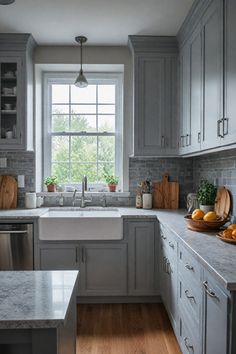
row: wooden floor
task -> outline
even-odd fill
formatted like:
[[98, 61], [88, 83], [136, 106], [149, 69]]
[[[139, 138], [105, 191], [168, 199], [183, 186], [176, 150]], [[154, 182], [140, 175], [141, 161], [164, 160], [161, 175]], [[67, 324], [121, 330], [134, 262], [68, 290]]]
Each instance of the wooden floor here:
[[94, 304], [84, 305], [78, 305], [78, 326], [77, 349], [77, 354], [181, 354], [178, 344], [172, 329], [166, 312], [162, 304]]

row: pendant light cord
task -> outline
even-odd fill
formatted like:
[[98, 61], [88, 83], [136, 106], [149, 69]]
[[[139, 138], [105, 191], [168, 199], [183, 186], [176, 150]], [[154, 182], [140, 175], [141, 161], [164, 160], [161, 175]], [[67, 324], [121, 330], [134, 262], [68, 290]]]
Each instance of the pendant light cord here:
[[81, 67], [80, 71], [82, 72], [82, 39], [81, 42]]

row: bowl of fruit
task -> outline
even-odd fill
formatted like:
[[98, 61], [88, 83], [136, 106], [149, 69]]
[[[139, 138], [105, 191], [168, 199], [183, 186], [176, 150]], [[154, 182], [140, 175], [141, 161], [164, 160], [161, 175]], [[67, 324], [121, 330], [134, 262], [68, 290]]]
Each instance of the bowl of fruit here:
[[231, 243], [235, 243], [236, 245], [236, 224], [230, 224], [225, 230], [218, 233], [217, 232], [217, 237], [223, 241], [226, 242]]
[[212, 211], [205, 213], [200, 209], [195, 209], [192, 214], [189, 214], [184, 217], [187, 224], [188, 229], [196, 231], [210, 231], [219, 230], [228, 220], [228, 218], [221, 216], [217, 215], [216, 211]]

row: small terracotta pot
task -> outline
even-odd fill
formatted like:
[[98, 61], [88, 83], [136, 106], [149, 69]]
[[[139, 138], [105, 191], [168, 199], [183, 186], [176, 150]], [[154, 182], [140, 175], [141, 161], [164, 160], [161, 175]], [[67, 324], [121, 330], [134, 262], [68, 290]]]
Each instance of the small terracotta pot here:
[[116, 192], [116, 189], [117, 185], [113, 184], [108, 184], [109, 190], [111, 192]]
[[56, 185], [51, 184], [47, 186], [48, 193], [49, 192], [56, 192]]

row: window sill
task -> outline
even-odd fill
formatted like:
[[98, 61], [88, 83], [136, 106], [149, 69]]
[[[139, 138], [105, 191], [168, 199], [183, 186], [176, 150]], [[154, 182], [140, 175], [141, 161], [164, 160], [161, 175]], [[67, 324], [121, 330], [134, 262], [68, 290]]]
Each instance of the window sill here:
[[[130, 197], [130, 192], [94, 192], [86, 191], [85, 194], [86, 196], [90, 197], [96, 197], [103, 196], [125, 198]], [[72, 197], [74, 192], [39, 192], [38, 191], [37, 196], [48, 197], [61, 197], [59, 196], [68, 197]], [[76, 196], [80, 196], [81, 195], [81, 191], [76, 192]]]

